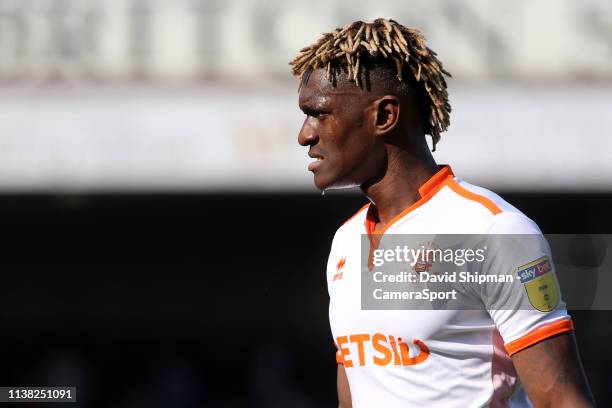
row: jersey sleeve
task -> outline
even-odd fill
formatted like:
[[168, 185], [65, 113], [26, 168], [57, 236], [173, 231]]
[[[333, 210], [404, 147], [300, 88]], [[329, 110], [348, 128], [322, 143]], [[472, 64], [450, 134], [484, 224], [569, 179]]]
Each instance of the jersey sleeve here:
[[506, 351], [511, 355], [547, 338], [565, 332], [573, 330], [573, 324], [562, 299], [550, 248], [545, 238], [535, 223], [523, 215], [515, 213], [501, 213], [496, 216], [488, 231], [487, 240], [489, 248], [487, 259], [483, 266], [487, 275], [512, 276], [512, 281], [503, 283], [488, 283], [482, 288], [483, 302], [504, 340]]

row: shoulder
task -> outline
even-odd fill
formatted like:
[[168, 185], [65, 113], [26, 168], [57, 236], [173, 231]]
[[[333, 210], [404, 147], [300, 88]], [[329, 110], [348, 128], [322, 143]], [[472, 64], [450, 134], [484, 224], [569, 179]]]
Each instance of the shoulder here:
[[336, 235], [347, 233], [361, 233], [364, 227], [366, 218], [370, 203], [367, 203], [360, 208], [350, 217], [345, 221], [340, 226], [336, 232]]
[[452, 195], [455, 203], [460, 203], [465, 210], [470, 210], [475, 211], [479, 210], [486, 214], [494, 216], [501, 213], [521, 213], [518, 209], [510, 204], [497, 194], [492, 191], [485, 188], [474, 185], [467, 182], [458, 177], [454, 177], [447, 184], [450, 195]]
[[337, 229], [332, 240], [331, 250], [332, 254], [337, 247], [346, 247], [347, 245], [354, 244], [353, 240], [359, 240], [362, 234], [366, 234], [365, 227], [365, 222], [368, 208], [370, 204], [368, 203], [360, 208], [349, 218], [342, 223]]
[[535, 222], [530, 219], [521, 211], [509, 203], [499, 195], [491, 190], [468, 183], [457, 176], [448, 181], [443, 189], [437, 195], [434, 205], [444, 209], [449, 219], [455, 225], [459, 226], [463, 224], [470, 225], [470, 231], [477, 233], [523, 233], [528, 234], [541, 233]]
[[327, 264], [327, 268], [328, 282], [333, 281], [335, 275], [339, 273], [347, 261], [353, 259], [359, 260], [361, 256], [360, 252], [362, 235], [365, 233], [365, 221], [369, 204], [365, 204], [357, 212], [343, 223], [336, 231], [332, 241]]

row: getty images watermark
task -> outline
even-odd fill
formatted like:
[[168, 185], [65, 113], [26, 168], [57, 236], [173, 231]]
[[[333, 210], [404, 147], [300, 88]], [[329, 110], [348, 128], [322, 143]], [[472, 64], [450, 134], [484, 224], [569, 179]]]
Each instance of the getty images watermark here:
[[361, 305], [364, 310], [404, 309], [471, 310], [493, 309], [502, 310], [535, 309], [546, 313], [567, 302], [568, 309], [612, 309], [612, 302], [606, 294], [612, 286], [605, 267], [611, 252], [607, 250], [612, 242], [609, 235], [551, 235], [543, 236], [534, 234], [482, 235], [385, 235], [373, 240], [365, 234], [362, 238], [361, 263]]

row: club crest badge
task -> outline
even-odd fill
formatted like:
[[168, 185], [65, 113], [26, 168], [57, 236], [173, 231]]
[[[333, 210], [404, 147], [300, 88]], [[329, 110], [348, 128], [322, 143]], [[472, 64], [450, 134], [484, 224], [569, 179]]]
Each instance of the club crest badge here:
[[544, 256], [518, 268], [517, 274], [521, 282], [524, 286], [530, 302], [534, 308], [542, 312], [549, 312], [555, 309], [559, 301], [559, 292], [556, 285], [556, 281], [552, 272], [552, 266], [548, 257]]

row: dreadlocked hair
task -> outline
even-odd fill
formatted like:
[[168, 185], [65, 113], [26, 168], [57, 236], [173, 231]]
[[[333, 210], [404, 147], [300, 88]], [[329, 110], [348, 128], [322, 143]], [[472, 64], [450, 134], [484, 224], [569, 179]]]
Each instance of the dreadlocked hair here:
[[301, 87], [306, 72], [310, 69], [326, 68], [326, 78], [331, 81], [334, 70], [338, 67], [348, 74], [348, 79], [360, 87], [365, 86], [360, 75], [369, 67], [365, 60], [384, 61], [394, 66], [397, 79], [401, 82], [406, 80], [406, 74], [414, 80], [425, 96], [427, 123], [425, 131], [432, 136], [434, 152], [437, 143], [440, 139], [440, 133], [446, 130], [450, 124], [451, 107], [448, 99], [447, 86], [444, 75], [451, 77], [436, 57], [436, 53], [425, 45], [424, 35], [417, 29], [405, 27], [393, 20], [380, 18], [370, 22], [357, 21], [328, 33], [324, 33], [317, 42], [300, 50], [299, 54], [290, 63], [293, 75], [299, 78], [299, 86]]

